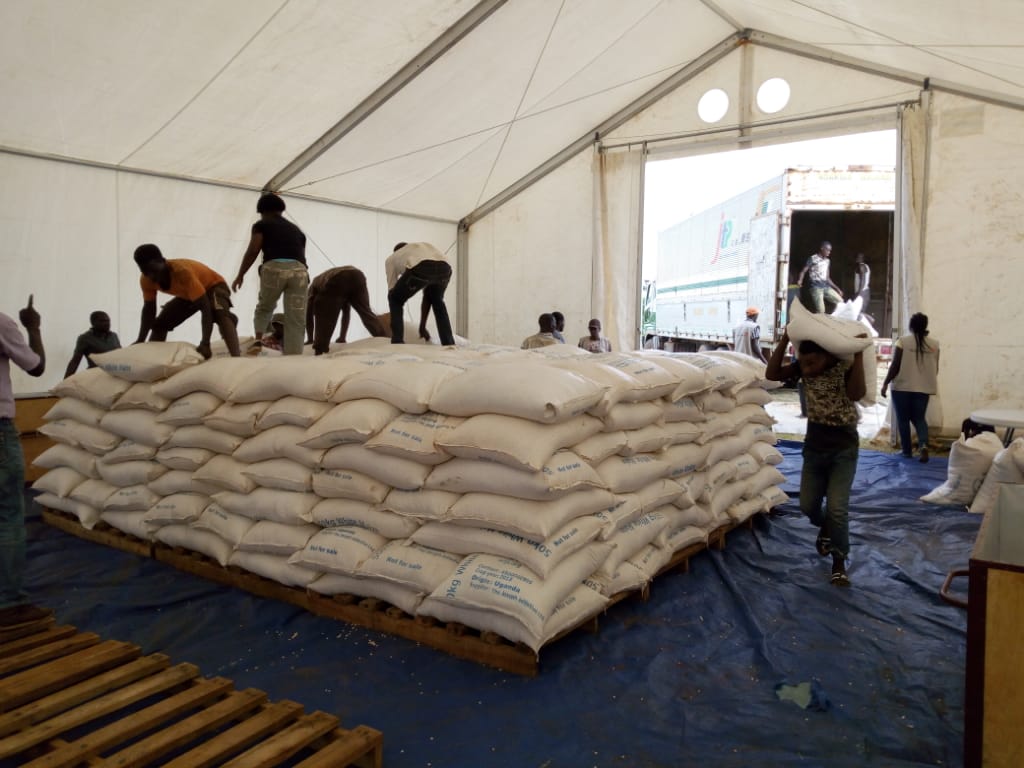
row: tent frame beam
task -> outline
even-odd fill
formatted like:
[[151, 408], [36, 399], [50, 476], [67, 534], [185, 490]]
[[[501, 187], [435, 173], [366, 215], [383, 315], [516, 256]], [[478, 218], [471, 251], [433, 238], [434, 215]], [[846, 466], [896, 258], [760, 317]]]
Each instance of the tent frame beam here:
[[[0, 146], [0, 154], [4, 154], [77, 166], [173, 181], [180, 181], [240, 191], [258, 193], [262, 190], [254, 185], [195, 177], [187, 175], [143, 169], [109, 163], [9, 147]], [[333, 206], [407, 218], [449, 224], [458, 224], [456, 220], [388, 209], [334, 200], [296, 192], [283, 193], [290, 198], [307, 200]]]
[[[780, 136], [804, 134], [830, 128], [855, 129], [891, 120], [895, 110], [908, 103], [918, 103], [921, 99], [915, 98], [852, 109], [832, 111], [797, 117], [733, 125], [678, 134], [660, 135], [655, 138], [625, 140], [600, 144], [601, 151], [612, 151], [642, 145], [648, 147], [648, 155], [672, 154], [677, 155], [691, 154], [674, 146], [658, 146], [666, 144], [672, 145], [692, 139], [720, 135], [720, 139], [693, 145], [695, 154], [703, 153], [703, 148], [718, 147], [732, 144], [735, 148]], [[846, 118], [837, 122], [824, 125], [817, 124], [821, 120], [834, 120], [838, 118]], [[816, 125], [805, 129], [799, 126], [812, 123]]]
[[285, 185], [338, 142], [418, 76], [500, 8], [504, 5], [507, 0], [480, 0], [476, 5], [348, 113], [337, 123], [267, 182], [263, 189], [276, 191], [282, 189]]
[[[1013, 109], [1024, 110], [1024, 100], [935, 80], [908, 71], [876, 64], [815, 46], [810, 46], [782, 36], [744, 28], [706, 51], [687, 65], [584, 136], [572, 143], [511, 185], [466, 215], [460, 222], [461, 226], [468, 227], [507, 202], [607, 133], [618, 127], [671, 91], [679, 87], [741, 45], [748, 43], [782, 51], [808, 59], [843, 67], [913, 85], [922, 90], [942, 91]], [[732, 126], [727, 130], [742, 130], [745, 126]], [[714, 10], [713, 4], [704, 3]], [[639, 138], [634, 144], [645, 140]]]
[[523, 177], [467, 214], [459, 223], [467, 228], [520, 193], [610, 132], [711, 66], [747, 42], [747, 31], [741, 31], [731, 35], [709, 49], [586, 134], [582, 136]]
[[917, 85], [922, 91], [926, 90], [941, 91], [1005, 107], [1019, 110], [1024, 109], [1024, 100], [980, 89], [966, 87], [950, 82], [919, 75], [908, 71], [876, 64], [818, 47], [806, 45], [785, 37], [758, 31], [751, 31], [750, 40], [754, 44], [822, 62]]

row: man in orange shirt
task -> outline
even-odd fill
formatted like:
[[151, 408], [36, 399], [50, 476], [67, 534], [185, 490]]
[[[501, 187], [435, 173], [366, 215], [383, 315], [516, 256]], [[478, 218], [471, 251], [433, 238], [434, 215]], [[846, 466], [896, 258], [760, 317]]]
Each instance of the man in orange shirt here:
[[[169, 331], [174, 329], [198, 311], [202, 313], [202, 339], [197, 348], [205, 358], [211, 357], [210, 342], [213, 322], [216, 322], [231, 356], [240, 356], [237, 332], [237, 319], [230, 311], [232, 306], [229, 287], [223, 277], [202, 263], [188, 259], [165, 259], [157, 245], [145, 244], [135, 249], [134, 258], [142, 274], [140, 281], [144, 302], [139, 333], [136, 343], [150, 341], [165, 341]], [[156, 297], [158, 290], [175, 297], [165, 304], [157, 316]]]

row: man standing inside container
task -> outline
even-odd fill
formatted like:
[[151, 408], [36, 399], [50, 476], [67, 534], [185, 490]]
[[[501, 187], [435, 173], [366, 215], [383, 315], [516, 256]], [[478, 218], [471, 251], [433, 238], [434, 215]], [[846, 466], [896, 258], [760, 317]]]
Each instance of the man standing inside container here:
[[262, 196], [257, 203], [257, 210], [261, 218], [252, 225], [250, 241], [231, 289], [238, 291], [243, 283], [244, 276], [262, 250], [263, 262], [259, 270], [260, 287], [254, 317], [255, 348], [261, 347], [263, 334], [269, 332], [278, 299], [283, 296], [284, 332], [283, 352], [287, 355], [302, 355], [306, 313], [306, 304], [309, 279], [305, 255], [306, 237], [299, 227], [282, 216], [286, 208], [284, 200], [276, 194], [269, 193]]
[[825, 314], [827, 301], [837, 306], [843, 299], [842, 290], [830, 279], [830, 254], [832, 249], [831, 242], [823, 241], [818, 252], [809, 257], [805, 266], [800, 273], [796, 283], [802, 287], [806, 276], [809, 280], [809, 289], [811, 305], [809, 309], [818, 314]]
[[444, 300], [444, 294], [453, 272], [444, 254], [432, 245], [423, 242], [413, 243], [401, 242], [395, 245], [393, 252], [387, 259], [385, 265], [387, 278], [392, 344], [404, 344], [404, 304], [419, 291], [423, 290], [419, 330], [419, 336], [429, 342], [430, 336], [425, 324], [429, 313], [433, 310], [441, 345], [453, 346], [455, 342], [447, 309]]
[[27, 344], [13, 319], [0, 312], [0, 632], [46, 620], [52, 615], [51, 611], [29, 604], [23, 586], [26, 552], [25, 533], [24, 458], [17, 429], [14, 424], [15, 406], [10, 371], [12, 361], [31, 376], [38, 377], [45, 372], [45, 355], [41, 339], [40, 316], [33, 306], [33, 299], [30, 295], [27, 307], [19, 311], [19, 319], [29, 335]]

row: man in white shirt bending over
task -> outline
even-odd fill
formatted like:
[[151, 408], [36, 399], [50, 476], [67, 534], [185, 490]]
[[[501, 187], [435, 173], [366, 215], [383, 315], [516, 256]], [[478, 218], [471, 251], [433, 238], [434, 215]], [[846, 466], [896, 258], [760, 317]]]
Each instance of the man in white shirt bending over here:
[[419, 291], [423, 290], [419, 331], [420, 338], [429, 341], [430, 335], [425, 326], [429, 311], [433, 310], [441, 345], [453, 346], [455, 342], [447, 309], [444, 300], [444, 294], [451, 277], [452, 269], [444, 254], [428, 243], [401, 243], [397, 244], [385, 264], [388, 287], [388, 297], [392, 344], [404, 344], [404, 304]]

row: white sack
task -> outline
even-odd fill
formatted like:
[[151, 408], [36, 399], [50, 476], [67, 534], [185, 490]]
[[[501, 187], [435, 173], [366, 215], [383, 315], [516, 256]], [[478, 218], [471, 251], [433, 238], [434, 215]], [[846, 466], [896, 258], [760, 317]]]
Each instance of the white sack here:
[[[588, 487], [606, 487], [605, 483], [598, 473], [572, 451], [558, 451], [540, 472], [529, 472], [486, 461], [456, 458], [433, 468], [424, 485], [428, 489], [450, 491], [460, 493], [480, 492], [501, 494], [536, 500], [548, 500], [577, 489]], [[633, 461], [622, 457], [614, 457], [622, 461]]]
[[61, 419], [69, 419], [75, 422], [92, 426], [99, 426], [101, 420], [108, 411], [89, 402], [73, 397], [62, 397], [43, 416], [43, 421], [53, 421]]
[[395, 406], [378, 399], [368, 398], [338, 404], [308, 428], [299, 444], [309, 448], [327, 449], [339, 444], [350, 443], [362, 443], [383, 429], [401, 413]]
[[75, 516], [86, 530], [92, 530], [101, 518], [101, 510], [94, 508], [70, 498], [62, 498], [49, 493], [42, 493], [34, 500], [43, 508], [64, 512]]
[[985, 432], [966, 440], [962, 435], [951, 446], [946, 482], [920, 498], [923, 502], [954, 506], [970, 505], [981, 486], [997, 453], [1002, 449], [1002, 444], [998, 436], [989, 432]]
[[[543, 424], [526, 419], [496, 414], [480, 414], [467, 419], [454, 428], [435, 438], [435, 442], [452, 456], [470, 459], [485, 459], [527, 471], [539, 471], [559, 449], [567, 448], [601, 431], [602, 423], [597, 418], [584, 414], [557, 424]], [[374, 446], [372, 440], [367, 447]]]
[[407, 587], [423, 594], [430, 594], [444, 581], [450, 577], [462, 560], [462, 557], [448, 552], [404, 541], [391, 541], [362, 562], [358, 569], [357, 576], [377, 578]]
[[181, 426], [203, 424], [205, 418], [218, 409], [224, 403], [220, 398], [210, 392], [192, 392], [171, 402], [163, 411], [155, 417], [158, 422], [174, 426]]
[[404, 539], [413, 534], [421, 525], [417, 519], [401, 515], [364, 502], [347, 499], [320, 499], [304, 517], [322, 528], [353, 526], [373, 531], [388, 539]]
[[211, 531], [198, 528], [188, 525], [165, 525], [153, 531], [153, 538], [169, 547], [173, 547], [202, 553], [219, 564], [226, 566], [233, 547]]
[[139, 409], [135, 410], [110, 411], [101, 419], [100, 426], [109, 432], [141, 444], [158, 448], [164, 444], [175, 430], [172, 426], [157, 422], [157, 414], [146, 410]]
[[58, 397], [72, 397], [86, 401], [103, 409], [110, 409], [120, 396], [124, 394], [131, 386], [130, 382], [119, 379], [97, 367], [82, 370], [63, 380], [52, 389], [52, 393]]
[[320, 571], [292, 564], [288, 558], [278, 555], [266, 553], [236, 550], [229, 559], [229, 564], [240, 568], [286, 586], [297, 587], [306, 587], [321, 576]]
[[110, 410], [124, 410], [141, 409], [161, 413], [171, 404], [172, 399], [156, 394], [153, 390], [153, 384], [140, 382], [134, 384], [118, 398], [116, 402], [111, 406]]
[[1015, 440], [1007, 447], [1002, 449], [996, 454], [988, 471], [977, 493], [970, 506], [970, 512], [983, 515], [995, 507], [999, 494], [1000, 484], [1024, 484], [1024, 437]]
[[409, 615], [414, 615], [423, 598], [423, 593], [395, 583], [375, 578], [350, 576], [342, 574], [324, 573], [308, 585], [308, 589], [319, 594], [328, 595], [350, 594], [357, 596], [378, 599], [397, 607]]
[[102, 455], [114, 449], [121, 441], [121, 437], [101, 428], [79, 423], [68, 419], [60, 419], [44, 424], [38, 429], [39, 433], [47, 436], [57, 442], [76, 447], [86, 450], [96, 455]]
[[[617, 504], [616, 497], [606, 490], [597, 488], [587, 488], [549, 500], [534, 500], [490, 493], [467, 493], [455, 499], [444, 519], [456, 523], [478, 527], [491, 527], [514, 534], [542, 539], [546, 539], [571, 520], [613, 507]], [[393, 494], [388, 497], [389, 502]]]
[[401, 414], [364, 443], [365, 447], [377, 453], [432, 466], [448, 460], [452, 456], [440, 446], [439, 442], [465, 421], [460, 417], [447, 416], [428, 411], [421, 414]]
[[321, 571], [354, 575], [361, 564], [368, 558], [387, 544], [387, 539], [366, 529], [347, 526], [343, 527], [323, 529], [312, 537], [303, 549], [297, 551], [289, 557], [289, 563], [315, 569]]
[[186, 342], [169, 342], [165, 341], [134, 344], [114, 350], [90, 355], [91, 362], [108, 373], [120, 379], [132, 382], [152, 382], [166, 378], [183, 369], [203, 362], [204, 358], [193, 345]]
[[292, 525], [299, 525], [310, 522], [310, 512], [321, 499], [311, 493], [303, 493], [267, 488], [257, 488], [249, 493], [239, 493], [232, 491], [223, 491], [213, 494], [212, 499], [223, 509], [233, 514], [241, 515], [254, 520], [263, 520]]
[[99, 476], [96, 466], [97, 460], [95, 455], [81, 448], [61, 443], [57, 443], [44, 451], [32, 461], [33, 466], [49, 469], [60, 467], [69, 467], [90, 478], [98, 478]]
[[556, 423], [567, 420], [588, 410], [602, 399], [606, 390], [592, 381], [565, 370], [541, 363], [523, 360], [514, 362], [503, 362], [472, 368], [446, 381], [439, 386], [430, 404], [432, 410], [449, 415], [468, 417], [482, 413], [497, 413], [529, 419], [545, 423]]

